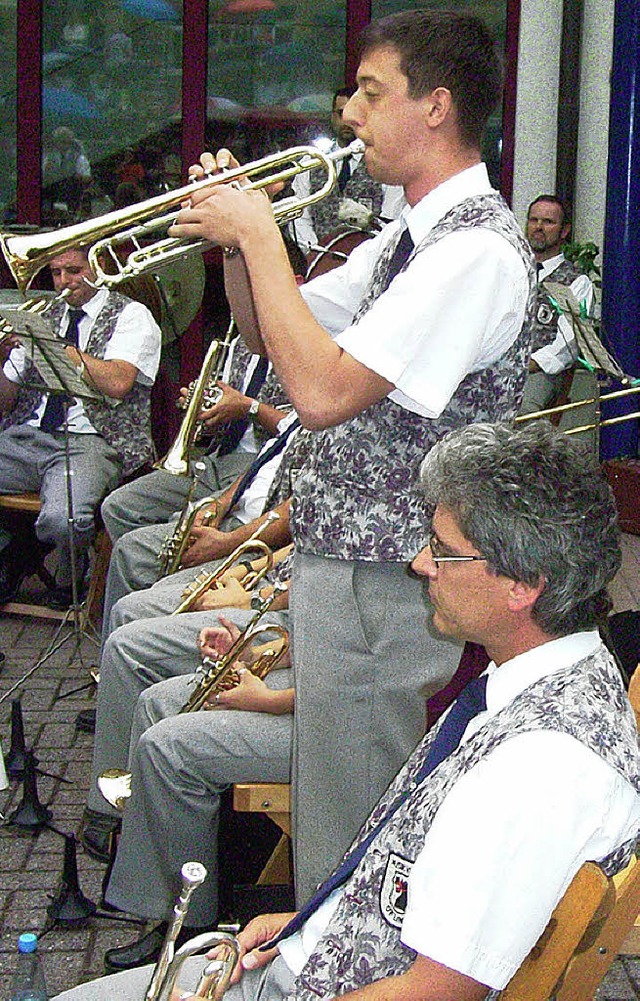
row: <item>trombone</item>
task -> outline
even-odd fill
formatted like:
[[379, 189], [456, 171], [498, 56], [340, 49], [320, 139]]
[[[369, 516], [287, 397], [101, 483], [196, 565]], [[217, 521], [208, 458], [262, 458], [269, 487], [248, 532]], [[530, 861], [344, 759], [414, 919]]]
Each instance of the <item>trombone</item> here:
[[[177, 217], [183, 203], [188, 202], [195, 191], [212, 188], [221, 184], [236, 183], [250, 190], [259, 190], [290, 179], [315, 168], [322, 168], [326, 174], [324, 184], [304, 198], [291, 196], [273, 203], [272, 208], [276, 222], [283, 224], [299, 216], [304, 209], [320, 201], [330, 193], [337, 181], [336, 163], [353, 154], [362, 152], [364, 145], [359, 139], [349, 145], [327, 155], [315, 146], [299, 146], [267, 156], [240, 167], [214, 175], [121, 209], [50, 232], [31, 235], [0, 233], [0, 247], [19, 289], [24, 293], [40, 270], [59, 254], [80, 244], [90, 245], [89, 262], [96, 276], [95, 287], [112, 286], [190, 252], [202, 253], [214, 244], [203, 239], [187, 240], [168, 237], [146, 245], [140, 242], [147, 237], [170, 226]], [[134, 248], [122, 262], [116, 248], [132, 243]], [[103, 261], [116, 269], [113, 273], [106, 270]]]

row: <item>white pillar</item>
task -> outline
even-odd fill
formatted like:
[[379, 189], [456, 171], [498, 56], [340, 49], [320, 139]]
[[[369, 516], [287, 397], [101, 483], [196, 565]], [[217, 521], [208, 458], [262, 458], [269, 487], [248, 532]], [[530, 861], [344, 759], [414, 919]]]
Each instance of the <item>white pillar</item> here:
[[575, 207], [574, 212], [574, 237], [582, 242], [590, 240], [596, 243], [602, 252], [605, 211], [611, 64], [613, 41], [614, 3], [610, 0], [585, 0], [582, 48], [581, 84]]
[[520, 223], [524, 224], [528, 204], [540, 193], [553, 193], [555, 189], [558, 85], [562, 15], [562, 0], [523, 0], [521, 7], [521, 17], [518, 62], [514, 163], [513, 210]]

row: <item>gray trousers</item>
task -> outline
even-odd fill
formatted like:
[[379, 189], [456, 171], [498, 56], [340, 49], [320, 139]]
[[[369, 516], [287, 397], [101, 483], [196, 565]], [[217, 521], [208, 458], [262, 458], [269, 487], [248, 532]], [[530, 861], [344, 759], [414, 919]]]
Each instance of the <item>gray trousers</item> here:
[[420, 582], [408, 577], [404, 564], [350, 562], [295, 553], [290, 596], [296, 687], [295, 735], [292, 774], [294, 789], [294, 847], [297, 901], [304, 902], [338, 862], [385, 789], [425, 732], [427, 699], [449, 681], [458, 666], [462, 647], [439, 637], [432, 629]]
[[[174, 475], [162, 470], [156, 470], [124, 485], [111, 493], [104, 501], [101, 510], [104, 523], [113, 544], [123, 535], [142, 526], [166, 523], [182, 509], [192, 483], [191, 476]], [[207, 496], [222, 492], [244, 472], [256, 453], [236, 450], [223, 457], [203, 456], [198, 460], [205, 468], [198, 472], [193, 497], [196, 501]], [[195, 462], [190, 462], [191, 475]]]
[[[62, 431], [50, 434], [23, 423], [9, 428], [0, 434], [0, 494], [29, 491], [38, 491], [43, 505], [35, 524], [37, 537], [44, 543], [55, 545], [58, 551], [57, 584], [67, 587], [71, 582], [71, 561], [68, 531], [69, 516], [65, 456], [65, 439]], [[94, 514], [105, 494], [116, 486], [121, 476], [121, 465], [117, 452], [98, 434], [73, 434], [69, 435], [72, 504], [75, 527], [75, 552], [78, 566], [82, 566], [84, 558], [94, 536]]]
[[[108, 901], [125, 911], [156, 920], [169, 919], [180, 888], [179, 872], [185, 861], [196, 860], [204, 863], [209, 876], [192, 897], [187, 922], [191, 926], [213, 928], [217, 912], [217, 843], [221, 792], [235, 782], [289, 782], [293, 716], [220, 709], [178, 714], [193, 689], [192, 678], [180, 677], [156, 684], [139, 696], [132, 726], [129, 765], [132, 776], [132, 794], [124, 812], [122, 832], [106, 896]], [[270, 688], [281, 690], [293, 686], [292, 670], [274, 670], [265, 681]]]
[[[200, 662], [197, 641], [198, 632], [206, 626], [218, 625], [218, 614], [210, 612], [183, 613], [177, 616], [163, 615], [129, 621], [115, 629], [104, 646], [100, 667], [91, 783], [87, 802], [90, 809], [103, 813], [118, 816], [102, 797], [97, 787], [97, 777], [108, 768], [127, 768], [132, 723], [138, 698], [144, 690], [165, 679], [193, 673]], [[232, 608], [219, 612], [243, 628], [254, 612]], [[267, 620], [287, 626], [287, 613], [272, 613]], [[114, 613], [122, 609], [126, 599], [115, 607]]]
[[[138, 1001], [143, 998], [152, 976], [154, 967], [149, 965], [98, 979], [57, 995], [52, 1001]], [[281, 957], [277, 956], [270, 964], [260, 970], [245, 971], [239, 984], [229, 989], [224, 995], [225, 1001], [282, 1001], [290, 992], [294, 983], [294, 978]], [[186, 961], [178, 977], [178, 987], [194, 990], [204, 963], [199, 957]]]
[[529, 414], [548, 408], [553, 402], [562, 383], [564, 371], [551, 376], [543, 371], [527, 373], [522, 402], [520, 409], [520, 414]]

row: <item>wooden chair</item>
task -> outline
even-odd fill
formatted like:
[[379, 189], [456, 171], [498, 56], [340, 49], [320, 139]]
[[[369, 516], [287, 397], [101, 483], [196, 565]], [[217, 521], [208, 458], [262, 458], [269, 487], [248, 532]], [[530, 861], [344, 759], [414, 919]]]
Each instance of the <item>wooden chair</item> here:
[[242, 812], [261, 812], [270, 818], [283, 832], [279, 841], [263, 869], [257, 881], [257, 885], [287, 884], [292, 881], [290, 861], [291, 816], [290, 811], [290, 785], [286, 783], [245, 783], [234, 785], [233, 805], [235, 810]]
[[[84, 622], [99, 622], [106, 578], [111, 549], [109, 537], [103, 527], [99, 524], [93, 544], [94, 550], [94, 558], [87, 595], [83, 608]], [[32, 515], [35, 519], [41, 508], [41, 502], [38, 493], [28, 493], [0, 495], [0, 510], [10, 511], [19, 514]], [[61, 620], [68, 618], [68, 612], [53, 609], [33, 602], [11, 601], [0, 606], [0, 612], [27, 615], [39, 618]], [[43, 563], [37, 570], [37, 574], [48, 587], [52, 586], [53, 580]]]

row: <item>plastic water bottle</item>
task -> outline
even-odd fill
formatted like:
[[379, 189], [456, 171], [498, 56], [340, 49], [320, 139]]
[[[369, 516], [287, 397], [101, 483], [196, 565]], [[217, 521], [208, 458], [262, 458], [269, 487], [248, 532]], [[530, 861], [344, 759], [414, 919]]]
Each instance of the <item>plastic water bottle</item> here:
[[37, 950], [37, 936], [32, 933], [22, 933], [18, 940], [18, 965], [13, 978], [10, 1001], [48, 1001], [48, 997], [43, 970]]

